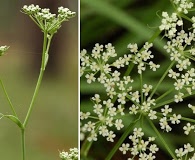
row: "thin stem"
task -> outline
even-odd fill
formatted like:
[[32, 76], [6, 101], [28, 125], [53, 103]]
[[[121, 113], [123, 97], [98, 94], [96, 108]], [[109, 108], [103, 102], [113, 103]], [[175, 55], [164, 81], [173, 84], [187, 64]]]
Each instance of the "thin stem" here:
[[21, 137], [22, 143], [22, 152], [23, 154], [22, 153], [23, 160], [25, 160], [26, 151], [25, 144], [25, 130], [23, 129], [21, 129], [21, 133], [22, 139]]
[[89, 141], [86, 139], [82, 145], [80, 153], [81, 153], [81, 159], [83, 157], [87, 157], [87, 155], [89, 151], [89, 149], [90, 149], [93, 142], [94, 141]]
[[152, 97], [158, 88], [159, 86], [162, 82], [166, 76], [169, 71], [175, 63], [175, 61], [172, 61], [172, 62], [164, 73], [159, 81], [152, 92], [150, 96], [151, 99]]
[[189, 122], [195, 123], [195, 120], [190, 118], [185, 117], [181, 117], [181, 120]]
[[[86, 157], [87, 157], [89, 150], [91, 147], [93, 143], [93, 139], [92, 141], [88, 141], [88, 139], [87, 137], [82, 145], [80, 153], [81, 157], [85, 158]], [[100, 128], [101, 123], [100, 121], [95, 130], [95, 133], [99, 132], [98, 131], [99, 126]], [[90, 135], [89, 133], [88, 137]]]
[[128, 135], [129, 135], [136, 123], [140, 120], [141, 116], [141, 114], [135, 121], [131, 122], [121, 137], [109, 153], [105, 159], [106, 160], [110, 160], [121, 145], [124, 141]]
[[130, 74], [135, 64], [132, 62], [131, 62], [129, 66], [128, 64], [128, 67], [124, 75], [125, 76], [131, 75]]
[[13, 113], [16, 118], [17, 116], [17, 115], [13, 105], [11, 101], [5, 88], [3, 84], [2, 80], [0, 80], [0, 83], [2, 87], [3, 91], [6, 96], [8, 102]]
[[166, 96], [174, 90], [172, 87], [171, 89], [166, 92], [156, 99], [155, 102], [159, 101], [160, 100]]
[[141, 105], [143, 102], [143, 90], [142, 92], [143, 85], [143, 81], [142, 72], [140, 75], [140, 86], [141, 100]]
[[149, 122], [151, 126], [157, 135], [158, 137], [161, 141], [169, 153], [172, 157], [173, 159], [177, 159], [167, 144], [157, 129], [151, 120], [148, 119]]
[[[165, 101], [164, 101], [161, 103], [156, 104], [155, 107], [152, 108], [155, 109], [167, 104], [173, 103], [175, 99], [173, 98]], [[182, 98], [186, 98], [186, 97], [195, 95], [195, 91], [194, 91], [190, 94], [188, 93], [183, 96]]]
[[25, 128], [28, 122], [31, 112], [33, 108], [34, 103], [38, 93], [42, 79], [44, 73], [45, 67], [45, 59], [46, 53], [45, 55], [47, 48], [47, 33], [44, 32], [44, 39], [43, 46], [42, 61], [40, 71], [36, 86], [34, 92], [29, 108], [25, 119], [23, 124], [24, 128]]
[[[185, 117], [184, 118], [182, 115], [181, 120], [193, 123], [195, 123], [195, 119], [193, 119]], [[170, 117], [174, 116], [171, 114], [167, 114], [166, 116], [170, 118]], [[161, 113], [157, 113], [158, 116], [163, 116], [163, 114]]]

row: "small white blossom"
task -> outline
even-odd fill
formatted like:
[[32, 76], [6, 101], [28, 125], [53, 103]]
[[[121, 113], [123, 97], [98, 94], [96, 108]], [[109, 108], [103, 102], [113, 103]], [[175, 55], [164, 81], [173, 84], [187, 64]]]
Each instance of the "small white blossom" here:
[[130, 145], [127, 143], [125, 144], [124, 142], [121, 147], [119, 149], [123, 154], [127, 154], [126, 153], [129, 149]]
[[194, 106], [190, 104], [188, 104], [188, 106], [191, 110], [192, 108], [192, 110], [195, 115], [195, 106]]
[[119, 130], [124, 127], [124, 126], [121, 119], [117, 119], [115, 122], [115, 126], [117, 129], [118, 130]]
[[180, 115], [173, 114], [172, 118], [171, 116], [170, 119], [172, 124], [179, 124], [180, 123], [181, 115], [179, 114]]
[[183, 127], [184, 131], [184, 132], [187, 136], [190, 132], [192, 130], [195, 128], [195, 126], [190, 124], [191, 123], [187, 123], [186, 126]]

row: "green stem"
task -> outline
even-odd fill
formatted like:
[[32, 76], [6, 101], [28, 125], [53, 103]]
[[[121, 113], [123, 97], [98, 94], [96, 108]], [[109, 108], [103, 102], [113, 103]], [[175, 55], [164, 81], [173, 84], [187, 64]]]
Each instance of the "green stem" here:
[[110, 160], [121, 145], [124, 141], [128, 135], [129, 135], [136, 123], [140, 120], [141, 116], [141, 114], [135, 121], [131, 122], [121, 137], [109, 153], [105, 159], [106, 160]]
[[[195, 123], [195, 119], [193, 119], [185, 117], [184, 118], [182, 115], [181, 120], [193, 123]], [[167, 114], [166, 116], [170, 118], [170, 117], [174, 116], [171, 114]], [[163, 114], [161, 113], [157, 113], [158, 116], [163, 116]]]
[[150, 96], [151, 99], [152, 97], [158, 88], [159, 86], [162, 82], [166, 76], [169, 71], [175, 63], [175, 61], [172, 61], [172, 62], [164, 73], [159, 81], [152, 92]]
[[22, 138], [22, 152], [23, 154], [22, 153], [23, 159], [24, 160], [25, 160], [26, 151], [25, 144], [25, 129], [21, 129], [21, 133], [22, 137], [21, 140]]
[[18, 117], [15, 110], [13, 105], [8, 95], [8, 93], [7, 93], [2, 81], [1, 79], [0, 82], [0, 83], [2, 87], [3, 91], [6, 96], [8, 102], [13, 113], [15, 117]]
[[195, 123], [195, 120], [190, 118], [185, 117], [181, 117], [181, 120], [189, 122]]
[[187, 20], [193, 23], [194, 23], [192, 20], [192, 19], [181, 13], [178, 14], [178, 15]]
[[141, 100], [141, 105], [143, 102], [143, 90], [142, 92], [143, 86], [143, 81], [142, 72], [140, 75], [140, 86]]
[[[151, 108], [153, 109], [156, 109], [164, 105], [168, 104], [173, 103], [175, 99], [174, 98], [164, 101], [161, 103], [156, 104], [155, 107]], [[186, 94], [181, 98], [184, 98], [195, 95], [195, 91], [193, 91], [192, 94], [186, 93], [188, 94]]]
[[125, 76], [131, 75], [130, 74], [135, 64], [132, 62], [131, 62], [129, 66], [128, 64], [128, 67], [124, 75]]
[[171, 89], [166, 92], [157, 98], [155, 101], [156, 102], [160, 100], [166, 96], [174, 90], [172, 87]]
[[47, 39], [47, 34], [48, 33], [44, 32], [44, 39], [43, 46], [42, 61], [40, 71], [36, 86], [34, 92], [29, 108], [25, 119], [23, 124], [24, 128], [25, 128], [27, 124], [31, 113], [34, 105], [34, 103], [38, 93], [42, 79], [44, 73], [45, 67], [46, 63], [45, 65], [45, 60], [47, 53], [48, 52], [46, 52], [50, 44], [50, 42], [48, 46]]
[[158, 137], [161, 141], [169, 153], [172, 157], [172, 158], [176, 160], [177, 159], [167, 144], [157, 129], [151, 120], [148, 119], [149, 122], [151, 126], [157, 135]]
[[90, 149], [93, 142], [94, 141], [89, 141], [86, 139], [82, 145], [80, 153], [81, 153], [81, 159], [83, 157], [87, 157], [89, 150]]

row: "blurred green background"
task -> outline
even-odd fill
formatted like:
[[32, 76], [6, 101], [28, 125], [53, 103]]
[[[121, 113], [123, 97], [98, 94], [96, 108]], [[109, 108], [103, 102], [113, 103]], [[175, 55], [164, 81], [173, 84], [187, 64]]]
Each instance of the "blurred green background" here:
[[[68, 7], [72, 11], [77, 12], [76, 16], [68, 22], [65, 22], [59, 31], [54, 37], [51, 47], [50, 54], [50, 58], [48, 63], [48, 67], [44, 76], [38, 97], [35, 102], [35, 105], [27, 127], [26, 134], [27, 160], [55, 160], [59, 159], [59, 151], [63, 150], [68, 151], [70, 147], [78, 147], [78, 88], [78, 0], [60, 0], [56, 1], [50, 0], [46, 1], [32, 0], [2, 0], [0, 7], [0, 45], [8, 45], [10, 48], [5, 56], [0, 57], [0, 76], [15, 107], [17, 113], [22, 121], [24, 119], [33, 94], [39, 71], [42, 47], [42, 34], [38, 27], [32, 22], [28, 16], [21, 13], [20, 10], [24, 4], [38, 4], [42, 7], [52, 7], [52, 12], [56, 12], [58, 6]], [[3, 160], [18, 160], [22, 158], [21, 153], [21, 142], [20, 131], [17, 126], [7, 119], [4, 118], [0, 120], [0, 159]], [[11, 111], [1, 88], [0, 90], [0, 113], [6, 114], [10, 114]]]
[[[87, 49], [89, 55], [96, 42], [104, 45], [111, 42], [115, 47], [118, 56], [122, 56], [130, 53], [126, 46], [130, 43], [137, 43], [140, 48], [153, 34], [158, 28], [161, 22], [161, 18], [160, 18], [162, 11], [172, 12], [173, 8], [169, 0], [162, 0], [158, 1], [148, 0], [100, 0], [96, 1], [86, 0], [81, 0], [81, 49]], [[170, 63], [169, 57], [163, 48], [163, 45], [167, 42], [162, 38], [163, 32], [154, 42], [155, 45], [152, 50], [155, 58], [155, 62], [160, 64], [161, 68], [157, 72], [147, 71], [143, 74], [144, 82], [155, 86], [167, 67]], [[105, 95], [104, 87], [98, 83], [87, 84], [83, 75], [80, 82], [81, 98], [81, 110], [85, 112], [88, 111], [92, 111], [93, 104], [89, 99], [96, 93], [103, 95]], [[89, 159], [104, 159], [114, 145], [120, 137], [125, 129], [122, 131], [117, 133], [116, 142], [112, 143], [106, 142], [105, 138], [99, 138], [97, 142], [94, 142], [89, 153]], [[162, 131], [162, 134], [171, 149], [174, 149], [187, 141], [194, 145], [195, 145], [194, 135], [193, 133], [188, 137], [181, 134], [183, 124], [179, 127], [177, 126], [173, 128], [174, 132], [167, 134]], [[193, 97], [182, 103], [175, 105], [171, 105], [176, 113], [182, 113], [184, 116], [194, 118], [194, 116], [188, 108], [184, 110], [184, 106], [187, 108], [187, 103], [192, 102], [195, 96], [191, 96]], [[173, 86], [173, 81], [166, 79], [158, 89], [157, 94], [159, 95], [163, 93]], [[157, 141], [158, 145], [161, 147], [161, 151], [157, 155], [157, 159], [165, 160], [170, 159], [165, 150], [164, 146]], [[139, 89], [139, 79], [136, 74], [136, 67], [133, 68], [132, 75], [135, 81], [133, 84], [133, 89]], [[117, 151], [112, 160], [122, 160], [128, 158], [129, 154], [125, 157], [121, 152]], [[147, 123], [144, 126], [144, 130], [147, 136], [152, 135], [156, 136]], [[130, 117], [127, 117], [123, 119], [126, 126], [131, 121]], [[173, 98], [173, 94], [166, 98]], [[193, 12], [192, 12], [188, 16], [192, 16]], [[110, 62], [115, 60], [113, 58]]]

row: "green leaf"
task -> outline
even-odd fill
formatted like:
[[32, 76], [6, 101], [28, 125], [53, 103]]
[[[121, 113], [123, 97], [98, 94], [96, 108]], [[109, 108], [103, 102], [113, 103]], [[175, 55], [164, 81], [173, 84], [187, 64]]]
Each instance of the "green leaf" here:
[[11, 115], [3, 115], [1, 112], [1, 118], [0, 119], [4, 117], [5, 117], [9, 119], [17, 125], [22, 129], [24, 129], [23, 125], [19, 119], [15, 116]]

